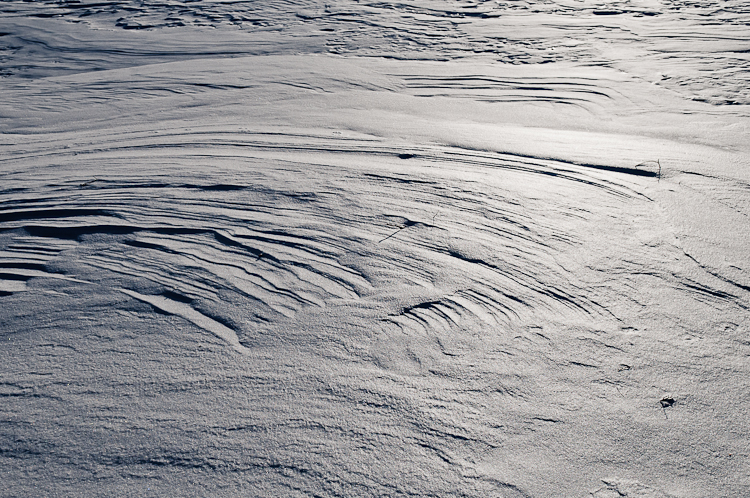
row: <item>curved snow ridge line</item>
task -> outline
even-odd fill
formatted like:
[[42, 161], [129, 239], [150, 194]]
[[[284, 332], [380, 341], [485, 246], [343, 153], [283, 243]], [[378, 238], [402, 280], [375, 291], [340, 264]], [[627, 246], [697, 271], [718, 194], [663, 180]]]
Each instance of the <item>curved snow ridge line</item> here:
[[[607, 92], [615, 91], [586, 82], [570, 81], [535, 77], [512, 79], [503, 79], [479, 75], [451, 76], [434, 76], [421, 75], [403, 77], [406, 88], [412, 90], [412, 94], [419, 97], [432, 97], [436, 96], [473, 99], [484, 102], [546, 102], [579, 105], [586, 103], [601, 105], [600, 100], [611, 101], [615, 98]], [[424, 92], [432, 89], [436, 92]]]
[[[438, 299], [432, 298], [403, 308], [386, 319], [401, 326], [409, 322], [427, 329], [444, 329], [459, 325], [465, 320], [478, 320], [489, 325], [504, 324], [542, 310], [553, 312], [572, 312], [586, 317], [595, 316], [612, 317], [607, 309], [585, 297], [585, 292], [569, 284], [560, 286], [560, 282], [565, 282], [566, 275], [532, 255], [524, 256], [522, 260], [505, 263], [501, 266], [479, 258], [469, 259], [462, 257], [445, 258], [444, 250], [437, 246], [417, 261], [391, 260], [391, 265], [400, 267], [407, 277], [419, 277], [427, 281], [435, 277], [435, 262], [442, 262], [453, 271], [459, 271], [468, 285], [464, 289]], [[509, 251], [518, 252], [510, 246]]]
[[[606, 173], [616, 173], [633, 177], [655, 178], [659, 176], [657, 172], [650, 169], [642, 169], [602, 164], [586, 163], [549, 156], [537, 156], [507, 151], [496, 151], [492, 155], [458, 146], [451, 146], [443, 153], [432, 154], [424, 153], [417, 156], [421, 159], [428, 159], [434, 162], [452, 165], [461, 164], [482, 168], [493, 168], [549, 177], [583, 184], [603, 190], [618, 197], [629, 198], [639, 197], [651, 200], [632, 185], [628, 186], [622, 181], [622, 177], [613, 176]], [[602, 171], [602, 176], [595, 176], [591, 174], [595, 171]]]
[[[198, 141], [190, 139], [190, 136], [183, 136], [184, 140], [171, 142], [152, 140], [138, 144], [124, 144], [117, 140], [115, 145], [107, 147], [107, 143], [97, 144], [99, 148], [81, 149], [45, 153], [41, 156], [48, 157], [54, 155], [110, 155], [121, 151], [127, 155], [115, 156], [121, 158], [128, 158], [130, 153], [145, 151], [168, 152], [169, 156], [175, 154], [171, 151], [175, 149], [190, 151], [194, 155], [198, 157], [205, 155], [231, 158], [244, 156], [230, 153], [229, 150], [241, 150], [293, 152], [322, 153], [334, 154], [339, 153], [347, 153], [361, 155], [373, 155], [387, 157], [399, 156], [398, 152], [391, 147], [373, 147], [371, 142], [353, 143], [337, 143], [332, 139], [327, 142], [331, 145], [300, 142], [287, 142], [255, 141], [235, 139], [231, 140], [222, 139]], [[12, 161], [39, 157], [35, 155], [12, 157]], [[210, 154], [202, 154], [198, 151], [211, 150]]]
[[[60, 253], [78, 247], [78, 242], [55, 239], [47, 239], [19, 234], [12, 237], [12, 241], [5, 246], [0, 252], [0, 268], [6, 263], [16, 264], [22, 261], [31, 264], [41, 265], [45, 263]], [[26, 269], [43, 269], [36, 266], [31, 266]]]
[[[99, 261], [94, 265], [131, 276], [145, 277], [169, 288], [178, 287], [180, 280], [187, 285], [197, 267], [207, 272], [206, 278], [215, 284], [214, 290], [190, 285], [183, 289], [188, 294], [214, 299], [217, 289], [228, 289], [268, 305], [272, 309], [287, 316], [305, 306], [323, 306], [328, 298], [357, 298], [370, 284], [359, 273], [336, 262], [337, 257], [347, 250], [335, 237], [321, 237], [309, 231], [302, 235], [282, 230], [254, 230], [233, 234], [216, 227], [201, 227], [202, 219], [185, 218], [192, 212], [162, 212], [157, 206], [143, 223], [119, 224], [100, 224], [100, 219], [86, 219], [91, 215], [111, 213], [105, 210], [68, 208], [15, 211], [5, 221], [38, 237], [53, 237], [57, 239], [78, 240], [84, 235], [101, 234], [113, 235], [152, 234], [146, 242], [124, 241], [124, 244], [169, 254], [170, 258], [183, 257], [182, 263], [176, 266], [162, 257], [150, 261], [139, 255], [126, 255], [108, 252], [108, 261]], [[27, 224], [25, 218], [33, 220], [48, 218], [56, 219], [72, 217], [57, 224], [43, 223]], [[110, 206], [124, 197], [118, 194], [117, 199], [107, 197], [106, 202]], [[151, 224], [147, 221], [157, 221], [165, 214], [164, 224]], [[248, 211], [237, 211], [241, 218], [247, 218]], [[233, 224], [238, 222], [231, 217], [223, 222]], [[127, 262], [124, 258], [134, 256], [135, 260]], [[136, 217], [138, 213], [132, 212], [126, 217]], [[115, 269], [118, 260], [124, 264]]]
[[[215, 233], [214, 237], [219, 244], [238, 250], [216, 247], [220, 253], [230, 252], [238, 258], [237, 262], [248, 275], [258, 274], [247, 269], [251, 268], [271, 267], [270, 271], [264, 271], [261, 277], [269, 283], [283, 279], [277, 273], [282, 272], [307, 285], [307, 291], [313, 291], [324, 299], [326, 295], [341, 298], [356, 298], [361, 296], [362, 290], [371, 288], [370, 283], [357, 271], [337, 263], [336, 259], [346, 252], [352, 252], [352, 248], [336, 247], [323, 240], [321, 236], [310, 239], [289, 233], [265, 231], [260, 235], [256, 233]], [[209, 263], [204, 256], [198, 256], [204, 266]], [[301, 301], [309, 304], [308, 299], [299, 296]], [[196, 246], [197, 250], [201, 250], [201, 246]], [[249, 252], [252, 259], [247, 259]]]
[[[474, 254], [463, 252], [459, 246], [446, 247], [440, 238], [432, 239], [416, 230], [404, 231], [393, 244], [404, 249], [392, 254], [387, 264], [393, 268], [398, 267], [405, 277], [431, 281], [445, 269], [460, 273], [463, 284], [456, 278], [450, 284], [462, 286], [463, 290], [406, 306], [384, 319], [401, 327], [420, 328], [428, 331], [449, 329], [466, 321], [491, 325], [504, 324], [544, 311], [552, 313], [574, 313], [582, 318], [600, 317], [608, 319], [618, 318], [606, 307], [589, 298], [587, 290], [571, 282], [569, 273], [545, 255], [547, 251], [556, 251], [555, 246], [542, 244], [542, 240], [512, 238], [502, 235], [504, 242], [498, 255], [497, 238], [478, 235], [481, 226], [451, 228], [456, 245], [470, 241], [469, 249], [477, 248]], [[554, 238], [554, 233], [542, 237], [548, 239]], [[575, 241], [559, 241], [566, 245]]]
[[[124, 254], [108, 251], [106, 259], [95, 263], [98, 267], [148, 280], [189, 295], [215, 300], [218, 290], [228, 290], [259, 301], [287, 317], [302, 306], [322, 305], [329, 296], [358, 298], [357, 287], [349, 285], [350, 294], [338, 292], [332, 286], [335, 282], [348, 283], [356, 275], [345, 268], [340, 279], [331, 272], [341, 254], [340, 250], [329, 251], [325, 246], [305, 248], [308, 244], [323, 240], [320, 234], [311, 233], [312, 239], [296, 236], [281, 230], [252, 230], [247, 233], [232, 233], [215, 228], [185, 227], [185, 220], [195, 224], [195, 219], [185, 218], [190, 212], [162, 220], [172, 225], [181, 224], [180, 228], [150, 227], [147, 223], [133, 224], [130, 230], [121, 226], [115, 232], [111, 228], [104, 233], [131, 234], [141, 232], [149, 238], [141, 248], [161, 251], [168, 257], [178, 256], [186, 258], [177, 265], [174, 260], [134, 253]], [[588, 311], [588, 306], [569, 296], [553, 295], [548, 292], [543, 277], [548, 271], [528, 245], [544, 244], [544, 237], [538, 234], [533, 238], [526, 237], [530, 227], [518, 226], [518, 240], [508, 246], [508, 250], [524, 254], [523, 261], [537, 269], [530, 274], [528, 270], [521, 272], [517, 263], [500, 268], [488, 260], [472, 257], [420, 239], [419, 233], [405, 232], [407, 254], [385, 262], [381, 254], [375, 258], [383, 263], [402, 267], [409, 278], [416, 275], [429, 282], [434, 274], [433, 260], [439, 253], [462, 260], [468, 274], [478, 279], [487, 278], [495, 288], [507, 290], [505, 297], [497, 296], [482, 288], [476, 289], [480, 311], [471, 313], [448, 302], [448, 308], [456, 308], [450, 321], [443, 319], [441, 307], [417, 310], [407, 315], [427, 313], [430, 320], [440, 318], [443, 326], [457, 324], [460, 316], [477, 315], [505, 317], [518, 316], [521, 306], [509, 296], [516, 296], [530, 308], [537, 306], [554, 310], [556, 301], [572, 309]], [[467, 219], [465, 230], [452, 227], [455, 235], [467, 240], [476, 239], [476, 231], [496, 228], [494, 235], [506, 237], [517, 235], [502, 228], [515, 225], [513, 215], [494, 228]], [[453, 210], [475, 216], [482, 213], [471, 211], [477, 199], [467, 199], [465, 191], [461, 196], [454, 196], [451, 202]], [[92, 232], [83, 228], [58, 227], [56, 231], [44, 233], [66, 238]], [[408, 253], [419, 247], [429, 250], [419, 263], [409, 259]], [[323, 227], [335, 242], [334, 224]], [[430, 224], [410, 222], [409, 226], [430, 228]], [[213, 264], [229, 260], [236, 260], [240, 265]], [[249, 277], [245, 278], [235, 270], [241, 266]], [[195, 281], [197, 267], [206, 272]], [[330, 213], [325, 210], [314, 215], [319, 218]], [[151, 210], [158, 217], [162, 210], [157, 208]], [[485, 239], [485, 243], [492, 245], [496, 240]], [[484, 270], [490, 270], [498, 275], [487, 275]], [[119, 197], [106, 199], [111, 203], [116, 202]], [[107, 226], [94, 226], [94, 232]], [[323, 276], [316, 282], [315, 273]], [[233, 222], [230, 215], [224, 222]], [[281, 239], [281, 244], [274, 244], [276, 239]], [[556, 237], [555, 232], [546, 237]]]
[[[15, 7], [14, 11], [29, 17], [59, 17], [90, 22], [95, 25], [111, 23], [115, 26], [124, 30], [135, 30], [169, 28], [189, 26], [209, 26], [214, 27], [243, 25], [268, 27], [278, 25], [286, 25], [297, 18], [294, 13], [301, 8], [314, 8], [319, 5], [308, 0], [289, 2], [274, 0], [262, 3], [266, 10], [260, 8], [253, 2], [236, 2], [216, 1], [194, 2], [170, 2], [148, 3], [124, 0], [98, 2], [64, 1], [38, 1], [38, 7], [32, 9], [20, 2], [7, 1]], [[271, 16], [272, 11], [283, 14], [279, 20]]]
[[218, 291], [226, 290], [241, 295], [288, 317], [306, 306], [324, 306], [329, 298], [351, 299], [359, 297], [365, 281], [355, 281], [356, 274], [332, 260], [317, 263], [301, 259], [280, 258], [267, 254], [268, 249], [249, 255], [244, 251], [218, 246], [211, 246], [211, 238], [175, 238], [167, 236], [159, 237], [145, 234], [143, 238], [122, 241], [124, 245], [142, 249], [138, 253], [109, 250], [99, 256], [88, 256], [85, 261], [98, 267], [126, 275], [149, 280], [169, 288], [178, 289], [187, 295], [216, 300]]
[[[435, 147], [421, 150], [417, 153], [407, 153], [391, 147], [373, 147], [373, 143], [339, 143], [340, 139], [330, 139], [322, 143], [254, 141], [250, 140], [225, 140], [221, 134], [217, 139], [199, 142], [190, 139], [191, 134], [183, 135], [174, 135], [182, 140], [178, 142], [167, 142], [160, 137], [155, 141], [152, 137], [148, 142], [139, 144], [124, 144], [117, 139], [109, 148], [106, 142], [95, 144], [95, 148], [71, 152], [63, 151], [44, 153], [44, 157], [51, 155], [90, 154], [96, 156], [117, 152], [126, 153], [118, 159], [127, 159], [140, 150], [149, 150], [169, 156], [175, 156], [169, 149], [186, 149], [194, 157], [248, 159], [245, 155], [231, 152], [239, 150], [249, 150], [261, 152], [277, 152], [293, 154], [300, 152], [339, 155], [370, 155], [380, 157], [397, 157], [403, 159], [415, 159], [439, 162], [454, 165], [458, 162], [466, 165], [514, 170], [532, 174], [539, 174], [582, 183], [607, 190], [616, 195], [644, 195], [617, 181], [616, 177], [598, 177], [589, 175], [592, 170], [622, 174], [636, 177], [653, 178], [658, 176], [658, 172], [652, 169], [568, 161], [560, 158], [536, 156], [505, 151], [490, 155], [460, 147]], [[126, 187], [191, 189], [201, 191], [224, 191], [257, 189], [257, 186], [227, 183], [200, 184], [162, 181], [149, 183], [137, 183], [127, 182], [121, 185], [116, 179], [94, 178], [77, 186], [88, 189]], [[197, 151], [210, 150], [207, 154]]]
[[332, 260], [319, 264], [307, 261], [286, 258], [280, 259], [258, 250], [259, 257], [240, 250], [218, 246], [211, 247], [211, 238], [195, 239], [191, 237], [175, 239], [165, 236], [161, 238], [151, 235], [142, 240], [124, 240], [122, 244], [142, 250], [135, 253], [113, 248], [85, 258], [84, 262], [102, 269], [154, 282], [168, 289], [177, 289], [184, 294], [216, 301], [220, 291], [228, 291], [244, 297], [285, 316], [290, 317], [303, 308], [309, 306], [324, 307], [330, 298], [351, 299], [359, 297], [364, 284], [353, 280], [354, 274]]
[[49, 278], [63, 280], [77, 283], [92, 284], [89, 281], [78, 279], [64, 275], [52, 273], [44, 271], [19, 267], [9, 267], [7, 266], [0, 269], [0, 280], [4, 279], [11, 280], [27, 281], [33, 278]]
[[47, 278], [85, 284], [92, 284], [92, 282], [63, 275], [51, 273], [42, 270], [30, 269], [25, 268], [26, 265], [11, 266], [6, 264], [0, 265], [0, 296], [6, 296], [18, 292], [28, 291], [27, 282], [34, 278]]
[[[80, 154], [95, 156], [122, 153], [118, 158], [126, 159], [142, 150], [173, 156], [172, 149], [183, 149], [193, 156], [203, 157], [207, 155], [199, 151], [210, 150], [209, 157], [235, 158], [245, 158], [244, 154], [232, 152], [246, 150], [265, 152], [339, 154], [370, 155], [380, 157], [394, 157], [455, 163], [457, 159], [467, 165], [513, 169], [529, 173], [547, 175], [609, 189], [613, 193], [621, 195], [617, 188], [632, 190], [611, 178], [598, 178], [587, 175], [587, 171], [598, 170], [642, 177], [657, 177], [658, 173], [649, 169], [632, 168], [612, 165], [576, 162], [554, 157], [546, 157], [502, 151], [492, 155], [461, 147], [440, 147], [422, 148], [418, 153], [408, 152], [384, 145], [376, 146], [370, 141], [351, 140], [329, 137], [320, 137], [312, 143], [303, 136], [265, 133], [248, 135], [244, 132], [198, 132], [173, 134], [134, 139], [130, 143], [124, 142], [119, 136], [107, 137], [84, 148], [64, 149], [56, 148], [40, 155], [44, 156]], [[153, 188], [166, 187], [211, 190], [242, 190], [245, 186], [228, 183], [207, 184], [185, 183], [163, 181], [143, 186]], [[116, 186], [113, 179], [96, 178], [80, 183], [80, 187]], [[249, 140], [254, 135], [271, 136], [281, 140]], [[38, 155], [32, 154], [12, 158], [7, 160], [30, 159]], [[195, 135], [201, 136], [201, 140], [195, 140]]]
[[[616, 167], [604, 165], [582, 164], [549, 155], [533, 155], [529, 153], [524, 153], [501, 150], [496, 153], [495, 161], [500, 161], [506, 168], [532, 172], [560, 178], [606, 189], [616, 195], [624, 195], [613, 187], [624, 188], [622, 184], [616, 182], [612, 179], [591, 178], [588, 171], [576, 167], [606, 170], [617, 170]], [[639, 176], [656, 176], [654, 175], [635, 175]], [[488, 162], [494, 159], [488, 157]]]
[[[82, 207], [56, 208], [50, 208], [42, 207], [34, 209], [3, 209], [0, 205], [0, 223], [5, 223], [39, 219], [52, 219], [65, 218], [88, 217], [118, 217], [114, 211], [108, 210]], [[38, 200], [28, 200], [25, 202], [33, 202]], [[18, 200], [13, 200], [12, 203], [17, 204]]]
[[[357, 148], [366, 145], [372, 148], [382, 143], [382, 139], [367, 135], [354, 137], [345, 135], [340, 135], [304, 129], [278, 130], [254, 129], [243, 124], [225, 125], [172, 126], [168, 123], [158, 123], [162, 126], [156, 131], [143, 125], [141, 129], [132, 130], [122, 127], [97, 130], [87, 130], [85, 141], [79, 138], [77, 133], [69, 131], [57, 131], [46, 139], [38, 139], [36, 135], [14, 135], [14, 141], [0, 144], [15, 152], [31, 147], [38, 152], [52, 152], [56, 151], [70, 153], [89, 148], [100, 149], [108, 143], [115, 143], [119, 146], [135, 146], [153, 144], [155, 139], [166, 141], [171, 144], [180, 144], [203, 143], [211, 141], [229, 141], [234, 144], [239, 139], [245, 142], [263, 144], [302, 144], [329, 143], [333, 141], [343, 144], [353, 144]], [[380, 150], [390, 150], [390, 147], [380, 146]]]
[[428, 300], [402, 308], [399, 312], [383, 319], [403, 329], [419, 329], [428, 334], [438, 331], [447, 331], [473, 321], [492, 326], [504, 325], [528, 315], [537, 314], [541, 311], [560, 312], [562, 307], [570, 311], [589, 317], [593, 315], [618, 318], [607, 309], [581, 295], [575, 296], [559, 288], [536, 281], [534, 289], [529, 289], [519, 283], [515, 285], [502, 285], [499, 281], [489, 285], [478, 284], [471, 288], [462, 290], [444, 298]]
[[46, 270], [46, 265], [63, 251], [77, 247], [77, 243], [69, 243], [65, 241], [50, 241], [33, 237], [23, 236], [16, 236], [4, 249], [0, 249], [0, 296], [6, 296], [19, 292], [28, 291], [27, 282], [34, 278], [48, 278], [78, 283], [90, 284], [90, 282], [60, 274], [51, 273]]
[[[685, 256], [696, 264], [700, 268], [707, 273], [720, 280], [721, 281], [746, 293], [750, 293], [750, 285], [732, 279], [722, 274], [718, 271], [700, 262], [683, 249], [682, 251]], [[703, 285], [700, 289], [703, 292], [707, 292], [712, 295], [725, 298], [730, 297], [736, 297], [731, 294], [724, 292], [718, 295], [717, 291], [709, 289], [705, 289]]]
[[[488, 54], [503, 61], [521, 63], [565, 61], [616, 66], [621, 60], [631, 63], [644, 52], [651, 58], [676, 66], [681, 74], [659, 83], [692, 97], [696, 89], [707, 94], [699, 99], [718, 104], [747, 103], [742, 79], [726, 78], [733, 67], [746, 64], [742, 57], [706, 57], [705, 53], [743, 53], [746, 49], [742, 30], [749, 19], [742, 2], [671, 5], [657, 12], [640, 6], [619, 5], [614, 9], [533, 2], [533, 14], [525, 1], [516, 6], [504, 3], [490, 8], [464, 5], [459, 10], [453, 5], [444, 9], [422, 6], [423, 2], [395, 3], [330, 2], [325, 9], [313, 2], [264, 2], [261, 7], [255, 2], [192, 2], [185, 8], [164, 4], [144, 6], [142, 2], [104, 2], [83, 11], [62, 8], [54, 4], [30, 7], [22, 2], [6, 1], [15, 16], [2, 27], [11, 42], [23, 47], [13, 54], [3, 73], [43, 75], [127, 66], [132, 68], [132, 57], [140, 57], [144, 64], [223, 54], [230, 55], [301, 53], [330, 53], [401, 58], [444, 59], [471, 53]], [[616, 53], [603, 60], [598, 41], [618, 38]], [[98, 27], [89, 31], [52, 24], [59, 19], [62, 24]], [[695, 68], [700, 65], [713, 65], [707, 76], [699, 75]], [[633, 14], [659, 15], [658, 20], [637, 20]], [[672, 57], [675, 50], [687, 51], [683, 61]], [[727, 29], [738, 31], [730, 47]], [[134, 30], [148, 42], [135, 43]], [[682, 43], [670, 33], [680, 34], [691, 43]], [[588, 20], [582, 23], [572, 22], [572, 15]], [[204, 26], [212, 26], [214, 33], [207, 37]], [[608, 22], [591, 22], [605, 14]], [[622, 37], [612, 37], [611, 30], [620, 30]], [[626, 42], [627, 51], [617, 50]], [[98, 58], [84, 56], [98, 52]], [[570, 38], [581, 42], [570, 45]], [[48, 17], [56, 19], [26, 19]]]
[[432, 334], [441, 331], [448, 331], [467, 322], [465, 320], [476, 319], [487, 325], [507, 324], [511, 319], [520, 317], [510, 306], [486, 294], [471, 290], [466, 290], [447, 298], [423, 302], [403, 308], [398, 314], [390, 316], [383, 321], [393, 323], [403, 330], [413, 330], [418, 327], [423, 333]]
[[[70, 145], [51, 147], [37, 146], [31, 151], [20, 150], [6, 157], [0, 157], [0, 162], [14, 163], [25, 160], [60, 157], [76, 157], [79, 161], [82, 156], [116, 158], [123, 159], [132, 157], [143, 151], [148, 151], [153, 154], [164, 152], [174, 157], [174, 150], [190, 151], [192, 156], [215, 155], [222, 157], [244, 157], [228, 152], [245, 150], [290, 152], [367, 154], [386, 157], [401, 156], [400, 150], [391, 146], [378, 146], [371, 140], [347, 139], [332, 137], [318, 137], [314, 140], [294, 134], [249, 133], [241, 131], [220, 133], [210, 132], [163, 134], [154, 136], [125, 139], [117, 135], [99, 137], [99, 141], [80, 145]], [[264, 137], [275, 136], [286, 140], [251, 140], [253, 134]], [[201, 153], [211, 149], [212, 154]], [[179, 182], [167, 185], [180, 186]]]
[[[477, 316], [489, 323], [511, 319], [525, 309], [562, 310], [561, 306], [591, 314], [591, 305], [580, 299], [576, 289], [561, 294], [557, 289], [566, 289], [548, 278], [559, 273], [542, 257], [538, 245], [552, 249], [565, 236], [546, 215], [521, 217], [517, 206], [509, 206], [504, 191], [482, 195], [461, 180], [446, 182], [407, 170], [396, 175], [368, 174], [349, 175], [346, 189], [355, 194], [362, 179], [383, 181], [388, 190], [370, 200], [361, 195], [358, 209], [371, 209], [385, 197], [394, 212], [422, 212], [422, 219], [432, 205], [440, 205], [453, 220], [425, 223], [404, 216], [396, 217], [407, 230], [396, 237], [407, 243], [394, 255], [364, 249], [376, 239], [368, 236], [373, 216], [349, 218], [352, 213], [336, 204], [338, 197], [320, 198], [304, 209], [289, 209], [283, 199], [296, 194], [297, 184], [277, 189], [259, 188], [258, 179], [250, 176], [247, 187], [256, 196], [240, 202], [212, 195], [210, 199], [197, 199], [175, 192], [164, 198], [122, 186], [163, 188], [167, 183], [138, 180], [136, 184], [121, 181], [84, 191], [73, 203], [102, 211], [80, 212], [87, 227], [62, 226], [70, 222], [52, 223], [44, 232], [27, 225], [28, 232], [70, 239], [93, 233], [147, 236], [138, 249], [160, 251], [161, 255], [107, 249], [102, 258], [86, 257], [90, 265], [150, 281], [186, 295], [217, 301], [218, 292], [227, 290], [261, 303], [288, 317], [303, 306], [323, 305], [328, 297], [360, 298], [362, 286], [351, 285], [361, 275], [337, 263], [346, 253], [368, 256], [373, 265], [400, 267], [405, 280], [430, 282], [439, 272], [434, 263], [461, 270], [473, 283], [475, 293], [464, 306], [447, 301], [409, 310], [403, 315], [414, 324], [428, 322], [440, 327], [452, 327], [468, 317]], [[521, 258], [498, 263], [497, 258], [451, 250], [423, 229], [447, 229], [460, 241], [477, 241], [478, 234], [484, 247], [501, 246]], [[481, 169], [497, 166], [497, 156], [466, 151], [451, 165], [464, 164]], [[98, 224], [99, 220], [88, 216], [109, 213], [105, 208], [114, 208], [131, 226]], [[510, 162], [526, 167], [547, 167], [551, 161], [513, 158]], [[423, 159], [445, 158], [445, 148], [426, 149]], [[341, 238], [341, 225], [354, 227], [356, 232], [346, 240]], [[300, 166], [288, 171], [299, 176], [304, 169]], [[275, 229], [292, 223], [295, 229]], [[45, 205], [56, 204], [54, 199], [45, 199]], [[268, 211], [258, 219], [258, 210]], [[31, 213], [29, 218], [45, 217]], [[503, 289], [501, 295], [490, 289]], [[221, 188], [230, 193], [234, 188]], [[223, 264], [230, 259], [236, 264]]]
[[238, 337], [235, 331], [199, 312], [187, 304], [163, 296], [155, 295], [144, 295], [128, 289], [117, 289], [121, 292], [133, 298], [148, 304], [165, 313], [182, 317], [204, 330], [223, 340], [236, 351], [244, 355], [250, 355], [252, 351], [240, 344]]
[[[534, 257], [526, 257], [522, 259], [523, 268], [517, 263], [510, 263], [502, 268], [482, 259], [468, 260], [460, 257], [448, 262], [449, 267], [460, 270], [469, 282], [469, 287], [436, 301], [432, 301], [405, 308], [400, 314], [411, 313], [415, 310], [433, 310], [437, 305], [446, 306], [455, 310], [462, 309], [468, 311], [476, 308], [465, 306], [467, 300], [480, 307], [492, 317], [498, 312], [508, 318], [519, 317], [523, 308], [530, 309], [541, 307], [552, 309], [559, 303], [575, 311], [581, 311], [589, 315], [594, 314], [596, 308], [584, 298], [561, 290], [552, 282], [550, 276], [556, 274], [555, 270]], [[437, 259], [444, 254], [438, 249], [433, 254]], [[429, 264], [429, 259], [425, 259], [425, 264]]]

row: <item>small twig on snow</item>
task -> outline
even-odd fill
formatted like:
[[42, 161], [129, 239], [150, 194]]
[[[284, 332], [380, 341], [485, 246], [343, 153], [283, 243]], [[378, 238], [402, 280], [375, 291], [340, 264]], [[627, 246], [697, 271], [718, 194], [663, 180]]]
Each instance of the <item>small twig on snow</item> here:
[[670, 397], [664, 397], [664, 398], [660, 400], [660, 404], [664, 413], [665, 417], [665, 419], [669, 419], [666, 412], [666, 408], [672, 406], [676, 403], [675, 402], [674, 398]]
[[95, 178], [91, 180], [90, 180], [79, 185], [79, 187], [84, 187], [92, 184], [95, 182], [99, 181], [101, 179]]
[[415, 225], [419, 223], [417, 222], [409, 220], [408, 220], [404, 223], [405, 224], [397, 229], [397, 230], [381, 240], [377, 243], [381, 243], [386, 240], [394, 236], [400, 232], [401, 231], [407, 228]]
[[655, 161], [646, 161], [635, 165], [635, 168], [638, 168], [640, 166], [645, 166], [649, 163], [657, 163], [658, 167], [657, 180], [657, 182], [659, 182], [661, 177], [661, 166], [659, 158]]

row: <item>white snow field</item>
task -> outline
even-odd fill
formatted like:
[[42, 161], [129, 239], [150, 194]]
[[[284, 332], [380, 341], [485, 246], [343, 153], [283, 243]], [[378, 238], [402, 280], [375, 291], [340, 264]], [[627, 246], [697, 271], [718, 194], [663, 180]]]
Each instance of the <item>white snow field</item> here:
[[0, 2], [0, 467], [0, 497], [480, 497], [705, 498], [750, 496], [750, 6], [745, 0], [499, 1], [397, 0], [263, 1], [80, 1]]

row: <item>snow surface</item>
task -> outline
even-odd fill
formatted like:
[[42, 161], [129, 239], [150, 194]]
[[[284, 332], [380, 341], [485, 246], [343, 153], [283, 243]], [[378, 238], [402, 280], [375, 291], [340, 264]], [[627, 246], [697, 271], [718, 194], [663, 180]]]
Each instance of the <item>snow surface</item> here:
[[745, 1], [442, 1], [81, 1], [0, 3], [0, 496], [217, 496], [750, 497], [750, 72], [750, 9]]

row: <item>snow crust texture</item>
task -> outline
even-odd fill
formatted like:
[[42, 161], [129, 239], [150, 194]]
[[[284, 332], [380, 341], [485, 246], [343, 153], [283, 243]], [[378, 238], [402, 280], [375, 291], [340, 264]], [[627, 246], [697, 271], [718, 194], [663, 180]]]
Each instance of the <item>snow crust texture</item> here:
[[[750, 94], [747, 87], [750, 9], [744, 0], [703, 0], [699, 1], [637, 0], [606, 2], [592, 0], [530, 1], [525, 0], [487, 1], [418, 0], [393, 2], [344, 0], [321, 3], [314, 0], [257, 2], [249, 1], [114, 1], [55, 0], [34, 2], [6, 1], [1, 7], [0, 57], [11, 62], [3, 65], [4, 75], [39, 76], [74, 70], [90, 70], [143, 63], [148, 60], [188, 59], [197, 55], [212, 56], [248, 54], [328, 53], [401, 59], [446, 60], [483, 57], [493, 61], [515, 64], [540, 64], [571, 61], [584, 65], [613, 66], [693, 99], [718, 104], [749, 104]], [[109, 33], [105, 36], [80, 29], [84, 26]], [[149, 43], [159, 29], [158, 43]]]
[[376, 2], [3, 2], [0, 8], [0, 436], [1, 496], [209, 496], [746, 497], [750, 492], [750, 450], [747, 413], [750, 402], [750, 149], [747, 142], [749, 10], [741, 1]]

